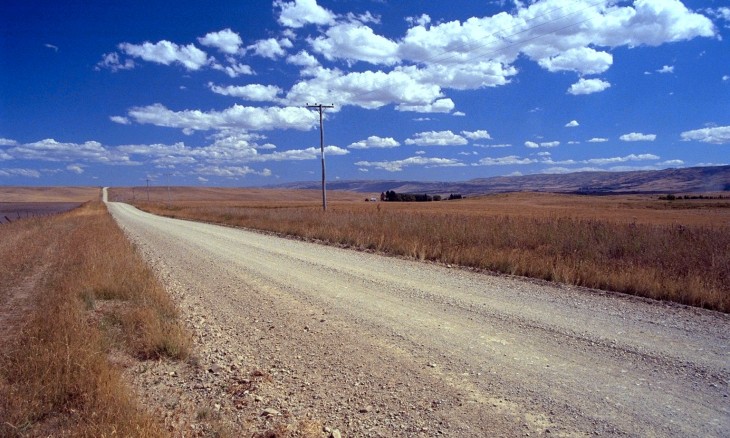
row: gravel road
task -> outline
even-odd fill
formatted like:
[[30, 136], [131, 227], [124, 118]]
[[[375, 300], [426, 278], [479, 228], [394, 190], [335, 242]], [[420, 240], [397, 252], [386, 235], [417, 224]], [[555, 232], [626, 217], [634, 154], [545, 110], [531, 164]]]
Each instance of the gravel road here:
[[593, 290], [497, 275], [337, 248], [236, 229], [158, 217], [120, 203], [109, 203], [109, 210], [173, 292], [202, 350], [201, 360], [219, 364], [208, 370], [215, 375], [240, 372], [241, 368], [264, 370], [268, 380], [250, 402], [237, 403], [230, 391], [216, 403], [216, 409], [233, 414], [244, 405], [270, 409], [262, 418], [277, 415], [318, 419], [344, 436], [623, 436], [730, 437], [730, 316], [720, 313]]

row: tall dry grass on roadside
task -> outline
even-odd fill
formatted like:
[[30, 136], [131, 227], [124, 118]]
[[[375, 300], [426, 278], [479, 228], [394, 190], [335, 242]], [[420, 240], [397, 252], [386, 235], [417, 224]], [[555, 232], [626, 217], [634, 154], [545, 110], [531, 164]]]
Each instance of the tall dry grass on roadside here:
[[0, 259], [9, 262], [0, 265], [1, 302], [4, 306], [10, 301], [24, 308], [21, 314], [2, 316], [16, 325], [10, 329], [6, 326], [0, 339], [0, 436], [161, 436], [160, 426], [138, 408], [130, 391], [125, 387], [117, 370], [106, 358], [110, 350], [120, 348], [133, 355], [144, 358], [165, 356], [184, 357], [190, 340], [176, 321], [176, 310], [164, 291], [125, 238], [101, 203], [96, 202], [58, 216], [22, 221], [0, 227]]
[[276, 208], [272, 201], [272, 206], [255, 208], [193, 204], [167, 204], [141, 203], [140, 207], [157, 214], [271, 231], [424, 260], [431, 260], [511, 274], [625, 293], [723, 311], [730, 312], [730, 230], [726, 225], [717, 227], [637, 224], [596, 219], [582, 219], [566, 217], [536, 217], [460, 214], [457, 210], [435, 214], [422, 207], [412, 209], [371, 208], [336, 206], [324, 214], [317, 208]]

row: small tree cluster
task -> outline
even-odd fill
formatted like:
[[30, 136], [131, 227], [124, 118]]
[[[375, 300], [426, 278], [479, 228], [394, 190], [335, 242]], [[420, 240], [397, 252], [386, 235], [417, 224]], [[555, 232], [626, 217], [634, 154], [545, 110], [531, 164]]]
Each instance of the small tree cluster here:
[[394, 191], [388, 191], [381, 193], [381, 201], [398, 202], [422, 202], [441, 201], [441, 195], [416, 194], [398, 193]]
[[678, 195], [668, 194], [664, 196], [659, 196], [658, 200], [667, 200], [671, 201], [676, 200], [704, 200], [725, 199], [722, 195], [717, 196], [703, 195], [683, 195], [685, 196]]

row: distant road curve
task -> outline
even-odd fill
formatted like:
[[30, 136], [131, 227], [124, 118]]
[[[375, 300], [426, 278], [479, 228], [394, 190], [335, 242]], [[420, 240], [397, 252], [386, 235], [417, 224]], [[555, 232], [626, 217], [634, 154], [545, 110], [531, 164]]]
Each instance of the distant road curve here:
[[730, 437], [730, 316], [720, 313], [620, 295], [515, 278], [480, 274], [458, 269], [324, 246], [231, 228], [159, 217], [144, 213], [125, 203], [108, 203], [110, 212], [151, 261], [165, 269], [167, 278], [188, 293], [198, 313], [206, 315], [206, 324], [217, 324], [230, 340], [225, 347], [238, 354], [288, 370], [277, 383], [291, 387], [283, 403], [339, 426], [345, 436], [434, 436], [532, 436], [549, 433], [553, 436], [618, 435], [627, 436]]

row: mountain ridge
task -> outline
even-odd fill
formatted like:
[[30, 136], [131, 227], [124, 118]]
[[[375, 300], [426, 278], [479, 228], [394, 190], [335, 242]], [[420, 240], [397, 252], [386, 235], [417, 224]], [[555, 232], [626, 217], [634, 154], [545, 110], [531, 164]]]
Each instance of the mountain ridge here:
[[[378, 193], [391, 190], [401, 193], [411, 193], [480, 195], [485, 194], [528, 191], [533, 192], [599, 194], [641, 193], [652, 194], [679, 193], [700, 193], [724, 191], [730, 191], [730, 165], [721, 166], [694, 167], [674, 169], [615, 172], [592, 171], [563, 174], [540, 174], [517, 176], [500, 176], [453, 182], [433, 181], [371, 180], [362, 180], [330, 181], [326, 183], [329, 190], [342, 190], [366, 193]], [[321, 188], [321, 181], [278, 184], [273, 187], [293, 189], [314, 189]]]

